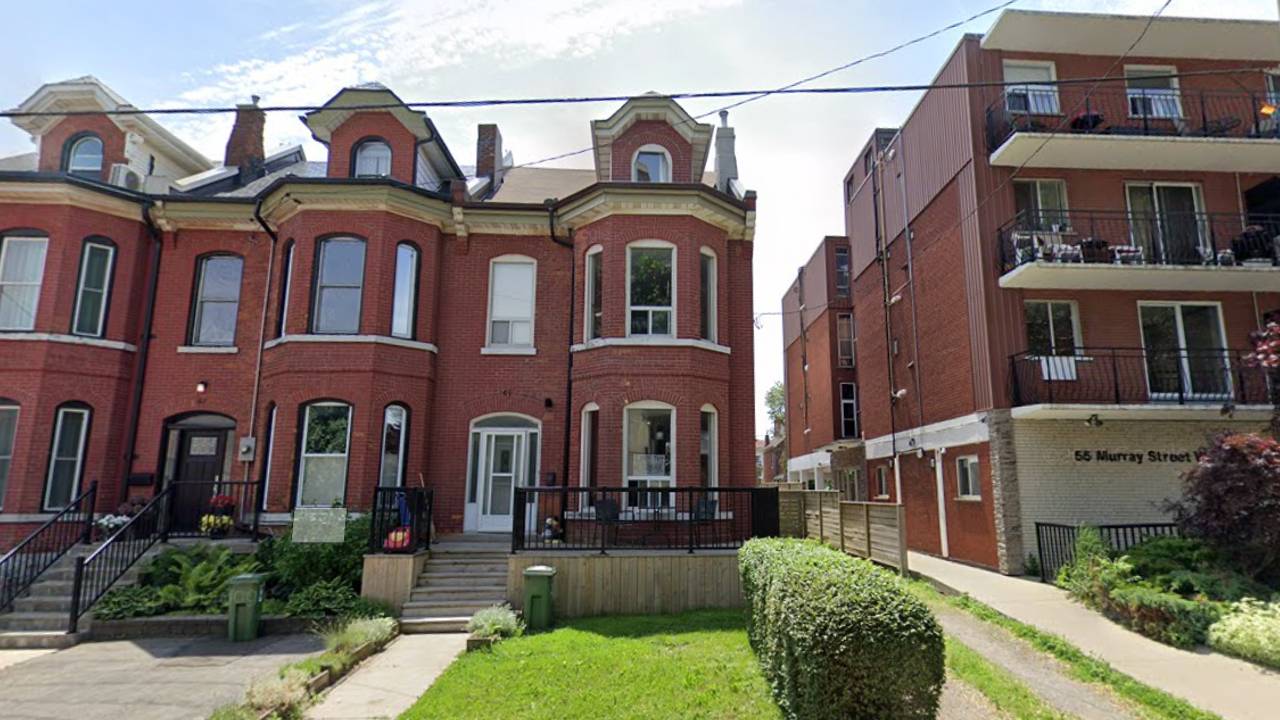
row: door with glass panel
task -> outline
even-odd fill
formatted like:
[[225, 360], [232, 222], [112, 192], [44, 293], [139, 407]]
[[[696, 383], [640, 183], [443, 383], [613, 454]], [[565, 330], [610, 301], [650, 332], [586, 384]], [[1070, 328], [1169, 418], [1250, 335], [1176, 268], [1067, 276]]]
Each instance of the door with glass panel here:
[[1163, 264], [1199, 264], [1212, 256], [1206, 241], [1208, 235], [1204, 226], [1203, 202], [1199, 185], [1150, 183], [1146, 184], [1131, 184], [1126, 187], [1133, 244], [1141, 248], [1148, 261]]
[[538, 432], [533, 422], [519, 417], [495, 417], [473, 425], [471, 448], [471, 481], [468, 493], [468, 529], [484, 532], [511, 532], [512, 526], [515, 488], [536, 484], [538, 456]]
[[1152, 400], [1161, 400], [1214, 402], [1231, 398], [1230, 362], [1226, 351], [1220, 310], [1217, 305], [1202, 304], [1152, 303], [1139, 306], [1146, 365], [1148, 388]]

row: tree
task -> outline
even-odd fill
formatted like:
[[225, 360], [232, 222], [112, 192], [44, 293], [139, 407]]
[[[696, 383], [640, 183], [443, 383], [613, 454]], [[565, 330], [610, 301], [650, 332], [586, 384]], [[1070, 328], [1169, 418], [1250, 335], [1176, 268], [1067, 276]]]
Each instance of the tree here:
[[1273, 407], [1269, 430], [1273, 438], [1280, 440], [1280, 322], [1270, 320], [1262, 330], [1251, 333], [1250, 337], [1254, 350], [1245, 357], [1245, 362], [1251, 366], [1264, 368], [1269, 377], [1270, 397]]
[[1211, 446], [1202, 456], [1197, 465], [1183, 475], [1183, 498], [1166, 506], [1185, 535], [1203, 539], [1223, 556], [1233, 561], [1240, 571], [1254, 579], [1280, 579], [1280, 442], [1257, 433], [1223, 433], [1214, 438]]
[[767, 412], [771, 420], [775, 423], [785, 423], [786, 415], [786, 396], [784, 384], [780, 381], [774, 383], [767, 392], [765, 398]]

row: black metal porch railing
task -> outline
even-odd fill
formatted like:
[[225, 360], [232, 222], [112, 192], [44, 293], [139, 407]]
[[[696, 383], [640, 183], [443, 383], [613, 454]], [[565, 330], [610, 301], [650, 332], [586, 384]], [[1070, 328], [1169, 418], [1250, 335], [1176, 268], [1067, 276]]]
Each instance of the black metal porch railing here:
[[231, 536], [258, 538], [260, 512], [259, 481], [178, 481], [170, 484], [173, 489], [168, 508], [167, 537], [207, 537], [215, 539]]
[[749, 538], [779, 535], [778, 488], [736, 487], [707, 488], [701, 487], [649, 488], [598, 487], [532, 487], [516, 489], [513, 511], [512, 551], [597, 550], [602, 553], [622, 549], [677, 550], [737, 549]]
[[[1037, 522], [1035, 526], [1041, 582], [1052, 582], [1057, 576], [1060, 568], [1074, 560], [1074, 547], [1080, 526]], [[1114, 552], [1122, 553], [1146, 540], [1158, 537], [1179, 536], [1180, 532], [1176, 524], [1169, 523], [1149, 523], [1145, 524], [1105, 525], [1096, 526], [1102, 538]]]
[[69, 504], [0, 558], [0, 612], [10, 609], [13, 600], [25, 593], [36, 579], [77, 544], [88, 543], [92, 540], [94, 506], [96, 497], [97, 481], [91, 482], [88, 489], [72, 500]]
[[994, 152], [1014, 134], [1020, 132], [1154, 136], [1219, 137], [1280, 139], [1280, 115], [1273, 108], [1280, 99], [1266, 92], [1248, 92], [1242, 89], [1204, 90], [1128, 87], [1123, 79], [1114, 81], [1060, 85], [1027, 85], [1009, 86], [988, 106], [985, 114], [988, 152]]
[[1255, 213], [1141, 212], [1072, 209], [1024, 211], [999, 229], [1002, 272], [1008, 272], [1022, 265], [1038, 261], [1071, 264], [1215, 266], [1280, 266], [1280, 215]]
[[431, 542], [434, 499], [433, 489], [425, 488], [376, 487], [371, 506], [371, 526], [368, 549], [370, 553], [411, 553], [427, 549]]
[[1074, 347], [1074, 354], [1046, 355], [1024, 352], [1010, 356], [1013, 406], [1043, 403], [1137, 404], [1158, 403], [1186, 404], [1199, 403], [1265, 404], [1269, 402], [1268, 378], [1264, 368], [1250, 366], [1243, 361], [1248, 350], [1214, 349], [1170, 349]]
[[68, 633], [76, 632], [79, 620], [112, 586], [125, 572], [156, 544], [167, 540], [167, 524], [169, 520], [169, 504], [174, 495], [175, 485], [171, 484], [156, 495], [140, 510], [101, 544], [93, 553], [76, 559], [69, 615]]

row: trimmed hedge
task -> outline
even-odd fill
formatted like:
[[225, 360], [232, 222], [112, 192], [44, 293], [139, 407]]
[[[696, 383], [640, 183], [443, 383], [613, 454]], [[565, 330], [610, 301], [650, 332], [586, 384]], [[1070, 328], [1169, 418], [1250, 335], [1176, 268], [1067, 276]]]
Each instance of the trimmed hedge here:
[[1105, 614], [1138, 633], [1174, 647], [1189, 648], [1206, 642], [1209, 629], [1221, 616], [1220, 606], [1216, 603], [1204, 600], [1190, 600], [1177, 595], [1138, 585], [1123, 585], [1107, 589], [1103, 609]]
[[896, 576], [870, 563], [809, 540], [755, 539], [745, 544], [739, 554], [743, 590], [748, 609], [748, 636], [776, 700], [787, 718], [808, 720], [893, 718], [934, 719], [945, 677], [945, 651], [942, 630], [926, 606], [911, 595]]

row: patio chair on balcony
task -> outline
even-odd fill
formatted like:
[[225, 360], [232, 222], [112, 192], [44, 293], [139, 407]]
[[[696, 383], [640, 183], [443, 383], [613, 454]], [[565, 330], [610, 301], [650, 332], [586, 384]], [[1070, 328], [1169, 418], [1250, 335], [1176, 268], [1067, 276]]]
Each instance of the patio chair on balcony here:
[[1111, 254], [1113, 263], [1117, 265], [1132, 265], [1136, 264], [1140, 265], [1145, 263], [1145, 248], [1135, 245], [1118, 245], [1111, 248]]
[[1237, 263], [1236, 253], [1231, 249], [1225, 249], [1217, 251], [1215, 255], [1213, 250], [1200, 247], [1198, 250], [1202, 258], [1204, 265], [1235, 266]]
[[1261, 225], [1249, 225], [1241, 233], [1232, 240], [1232, 250], [1237, 258], [1242, 264], [1255, 265], [1270, 265], [1280, 257], [1280, 237], [1272, 238]]
[[1083, 263], [1083, 257], [1079, 246], [1062, 243], [1053, 243], [1044, 246], [1043, 251], [1045, 258], [1056, 262], [1065, 263]]
[[[699, 546], [714, 545], [719, 537], [717, 527], [718, 501], [710, 498], [702, 498], [697, 501], [693, 509], [693, 527], [695, 544]], [[711, 538], [710, 543], [703, 539], [709, 534]]]
[[1207, 121], [1203, 129], [1204, 136], [1209, 137], [1226, 137], [1234, 130], [1240, 126], [1242, 122], [1240, 118], [1236, 117], [1226, 117]]

